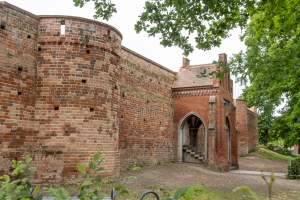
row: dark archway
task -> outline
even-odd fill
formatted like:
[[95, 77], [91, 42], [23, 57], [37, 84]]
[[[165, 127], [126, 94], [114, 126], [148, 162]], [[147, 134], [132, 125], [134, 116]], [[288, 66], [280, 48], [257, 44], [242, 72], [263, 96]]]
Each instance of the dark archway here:
[[197, 114], [193, 113], [189, 113], [189, 114], [185, 116], [181, 122], [178, 133], [178, 161], [182, 163], [183, 159], [182, 152], [188, 148], [200, 156], [200, 155], [206, 158], [206, 132], [205, 127], [203, 121]]
[[231, 142], [230, 127], [230, 122], [228, 117], [226, 117], [226, 126], [225, 124], [226, 128], [227, 142], [227, 150], [228, 158], [228, 162], [231, 163]]

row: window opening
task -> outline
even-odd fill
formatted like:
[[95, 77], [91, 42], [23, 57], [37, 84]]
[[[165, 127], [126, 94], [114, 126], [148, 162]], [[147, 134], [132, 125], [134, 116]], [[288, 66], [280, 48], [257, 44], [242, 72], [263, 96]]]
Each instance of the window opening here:
[[86, 83], [88, 81], [83, 79], [82, 78], [82, 83]]
[[23, 93], [20, 91], [18, 91], [18, 95], [21, 95]]
[[19, 66], [18, 69], [19, 72], [22, 72], [23, 71], [23, 67], [21, 66]]
[[65, 20], [62, 20], [61, 23], [60, 35], [65, 35]]
[[55, 109], [53, 110], [59, 110], [59, 107], [57, 106], [53, 108]]
[[4, 30], [5, 30], [5, 25], [3, 24], [1, 24], [1, 29]]
[[27, 38], [30, 39], [31, 37], [31, 35], [27, 35]]
[[90, 108], [90, 112], [94, 112], [94, 108]]

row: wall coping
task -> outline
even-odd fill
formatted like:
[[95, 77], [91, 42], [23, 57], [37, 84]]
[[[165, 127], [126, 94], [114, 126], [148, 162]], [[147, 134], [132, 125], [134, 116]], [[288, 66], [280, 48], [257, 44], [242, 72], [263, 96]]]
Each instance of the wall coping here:
[[32, 13], [20, 8], [9, 3], [5, 1], [0, 1], [0, 4], [4, 4], [3, 5], [8, 7], [16, 11], [20, 12], [29, 16], [38, 20], [39, 18], [38, 16]]
[[144, 60], [153, 64], [162, 69], [175, 75], [177, 74], [177, 73], [161, 65], [146, 57], [132, 50], [131, 50], [128, 48], [124, 46], [122, 46], [122, 50], [126, 51]]
[[98, 24], [99, 25], [112, 29], [118, 33], [120, 36], [122, 41], [123, 38], [123, 35], [122, 34], [119, 30], [112, 26], [108, 24], [98, 21], [94, 20], [81, 17], [74, 16], [60, 15], [38, 15], [39, 19], [44, 18], [58, 18], [75, 19], [85, 21]]

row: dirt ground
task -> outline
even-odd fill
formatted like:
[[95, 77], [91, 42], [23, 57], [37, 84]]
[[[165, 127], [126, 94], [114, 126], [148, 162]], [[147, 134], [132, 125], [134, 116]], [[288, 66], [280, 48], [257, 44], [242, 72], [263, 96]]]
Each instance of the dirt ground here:
[[[181, 187], [187, 186], [191, 184], [196, 185], [203, 185], [211, 188], [215, 188], [227, 191], [231, 191], [238, 186], [246, 185], [255, 191], [262, 194], [267, 194], [268, 190], [265, 182], [260, 175], [235, 174], [228, 172], [223, 173], [210, 171], [202, 165], [185, 163], [180, 164], [178, 163], [167, 164], [144, 167], [141, 170], [132, 172], [130, 171], [121, 173], [121, 177], [126, 177], [132, 175], [136, 176], [138, 180], [131, 180], [126, 183], [126, 187], [130, 189], [131, 188], [143, 190], [150, 187], [148, 186], [172, 187], [176, 186]], [[262, 168], [267, 172], [271, 171], [285, 173], [287, 172], [286, 167], [289, 161], [284, 161], [272, 160], [264, 157], [255, 152], [248, 156], [239, 158], [240, 168], [242, 170], [258, 171]], [[289, 180], [284, 177], [276, 177], [275, 180], [273, 192], [275, 199], [300, 199], [300, 180]]]

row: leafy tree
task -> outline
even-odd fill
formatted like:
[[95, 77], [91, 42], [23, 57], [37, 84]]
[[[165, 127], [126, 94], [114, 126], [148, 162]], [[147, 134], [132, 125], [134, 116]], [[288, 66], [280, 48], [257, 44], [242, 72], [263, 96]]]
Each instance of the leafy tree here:
[[[139, 20], [134, 27], [137, 33], [143, 31], [147, 32], [149, 36], [154, 36], [159, 35], [161, 41], [159, 42], [164, 46], [178, 46], [183, 50], [185, 55], [193, 52], [194, 48], [189, 39], [192, 34], [196, 43], [196, 48], [204, 50], [209, 50], [213, 47], [218, 46], [221, 44], [222, 39], [229, 37], [228, 31], [238, 26], [245, 27], [251, 11], [254, 8], [255, 0], [224, 0], [222, 1], [216, 0], [149, 0], [145, 2], [144, 12], [139, 16]], [[94, 1], [96, 13], [93, 17], [97, 18], [99, 17], [105, 20], [108, 20], [116, 10], [115, 5], [109, 0], [73, 0], [76, 6], [83, 7], [86, 2]]]
[[[250, 16], [250, 20], [241, 38], [245, 43], [247, 47], [246, 52], [241, 52], [235, 55], [230, 64], [235, 75], [239, 76], [238, 80], [242, 83], [251, 83], [244, 91], [244, 95], [250, 104], [259, 106], [260, 118], [265, 120], [260, 121], [260, 126], [270, 127], [262, 130], [269, 130], [269, 136], [275, 139], [280, 137], [285, 139], [285, 144], [289, 146], [296, 144], [300, 138], [300, 125], [298, 119], [300, 112], [299, 108], [300, 104], [300, 87], [299, 83], [300, 77], [300, 25], [299, 21], [300, 17], [300, 8], [298, 0], [290, 0], [278, 1], [275, 0], [271, 1], [263, 1], [259, 2], [255, 13]], [[283, 109], [280, 116], [276, 117], [273, 123], [270, 123], [276, 107], [285, 100], [287, 103], [287, 108]], [[268, 123], [264, 124], [266, 119], [268, 119]]]
[[[164, 46], [179, 46], [186, 56], [196, 48], [203, 50], [207, 50], [220, 45], [223, 39], [229, 37], [229, 31], [239, 26], [245, 30], [240, 39], [248, 46], [245, 52], [241, 51], [233, 57], [229, 63], [231, 70], [239, 82], [245, 85], [249, 84], [244, 91], [243, 97], [249, 101], [249, 106], [257, 105], [260, 113], [259, 122], [261, 138], [280, 136], [290, 145], [297, 143], [300, 138], [299, 124], [297, 120], [299, 115], [300, 97], [300, 8], [299, 0], [147, 0], [145, 4], [144, 10], [134, 28], [137, 33], [144, 31], [150, 36], [160, 36], [160, 43]], [[76, 6], [82, 7], [87, 2], [94, 2], [96, 11], [95, 18], [100, 17], [107, 20], [117, 11], [111, 0], [73, 0]], [[272, 128], [275, 108], [286, 99], [289, 108], [282, 112], [282, 117], [276, 117], [276, 130]], [[194, 45], [192, 45], [190, 37], [194, 37]]]

